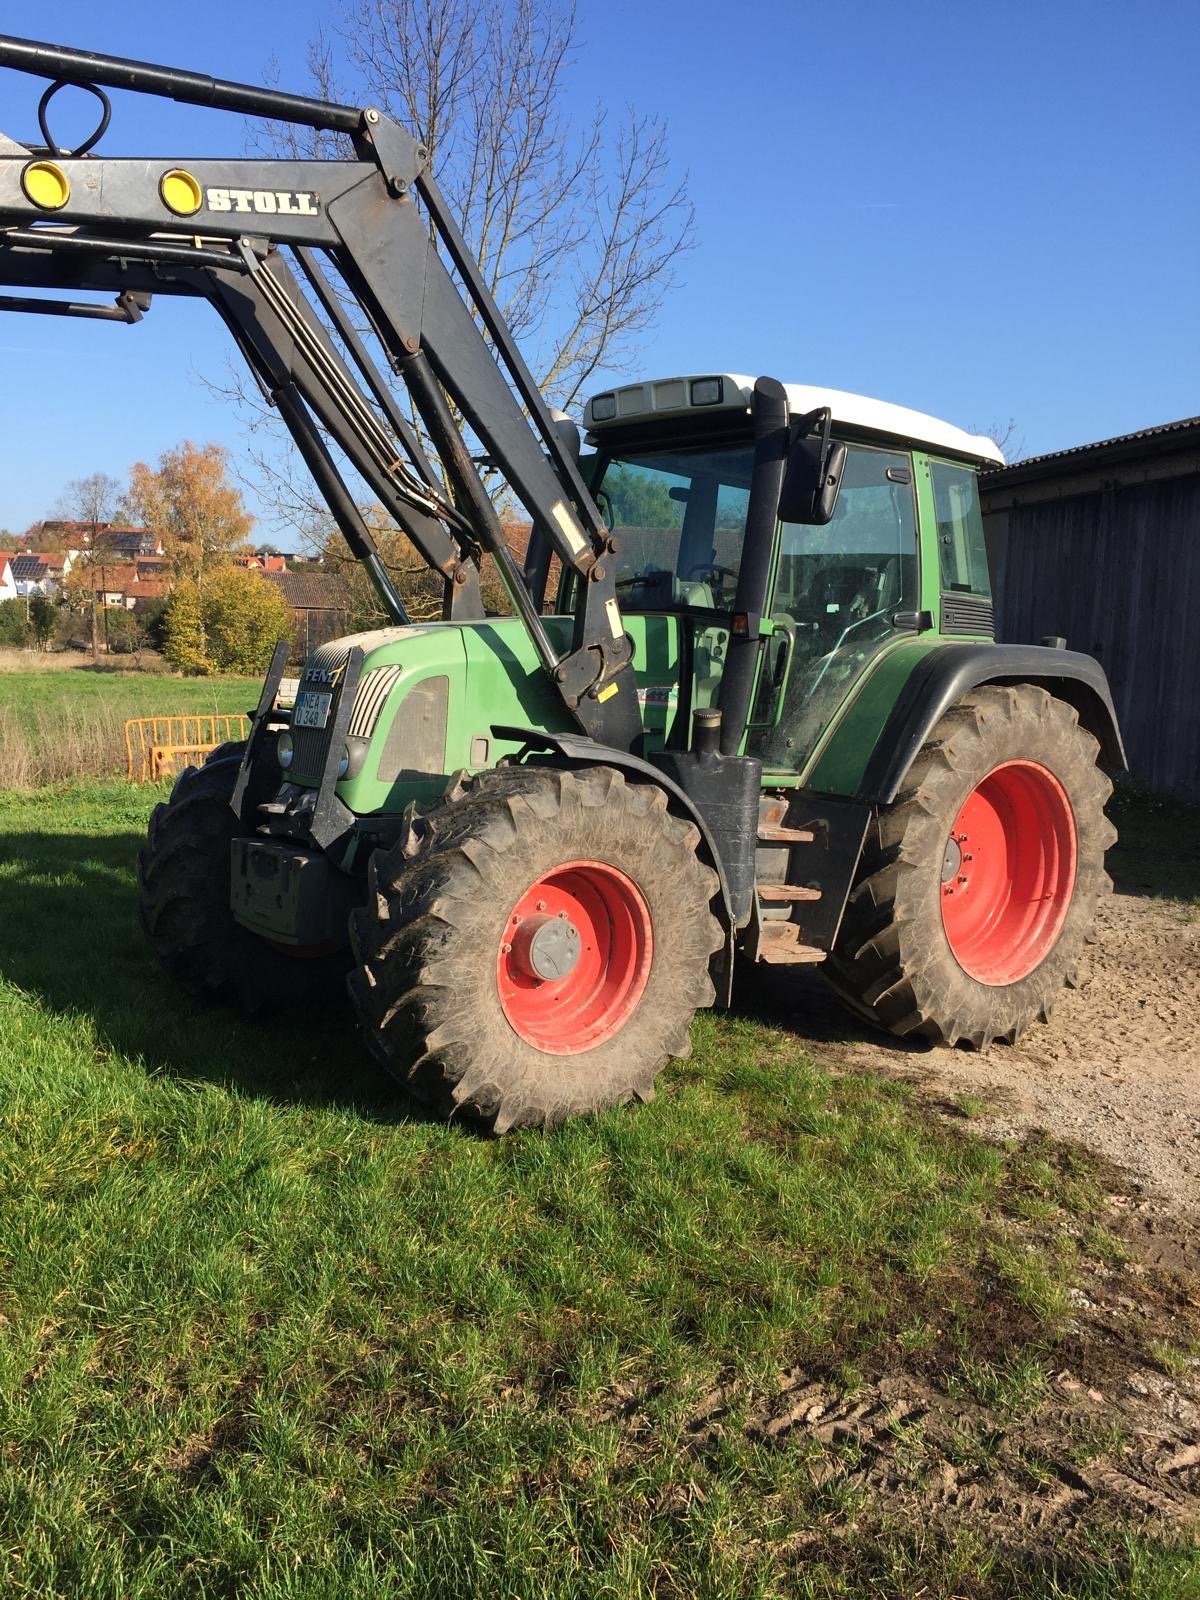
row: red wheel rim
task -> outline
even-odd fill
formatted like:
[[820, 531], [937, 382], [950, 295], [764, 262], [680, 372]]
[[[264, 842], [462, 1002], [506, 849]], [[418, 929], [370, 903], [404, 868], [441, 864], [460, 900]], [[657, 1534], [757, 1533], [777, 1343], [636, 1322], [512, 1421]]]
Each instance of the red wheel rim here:
[[[504, 1016], [516, 1034], [536, 1048], [554, 1054], [575, 1054], [598, 1046], [617, 1033], [636, 1009], [649, 978], [653, 949], [651, 917], [642, 894], [630, 878], [607, 863], [574, 860], [539, 878], [526, 890], [507, 917], [497, 957], [497, 987]], [[535, 969], [534, 937], [574, 954], [573, 964], [563, 977], [541, 976]]]
[[943, 862], [940, 894], [943, 926], [954, 958], [967, 974], [985, 985], [1009, 985], [1030, 974], [1048, 955], [1060, 933], [1073, 896], [1077, 853], [1075, 820], [1066, 791], [1053, 773], [1040, 764], [1017, 760], [998, 765], [968, 796], [952, 826]]

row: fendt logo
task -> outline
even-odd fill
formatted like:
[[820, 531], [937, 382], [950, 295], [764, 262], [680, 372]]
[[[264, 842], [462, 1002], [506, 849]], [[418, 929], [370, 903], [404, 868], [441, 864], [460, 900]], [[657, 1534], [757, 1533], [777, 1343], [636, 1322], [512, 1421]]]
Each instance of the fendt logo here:
[[302, 683], [306, 686], [313, 685], [328, 688], [335, 688], [340, 681], [345, 671], [346, 663], [345, 662], [334, 668], [309, 667], [303, 674]]
[[301, 216], [313, 217], [319, 215], [320, 201], [318, 195], [311, 192], [273, 191], [232, 188], [208, 188], [206, 195], [207, 207], [211, 212], [236, 212], [266, 215]]

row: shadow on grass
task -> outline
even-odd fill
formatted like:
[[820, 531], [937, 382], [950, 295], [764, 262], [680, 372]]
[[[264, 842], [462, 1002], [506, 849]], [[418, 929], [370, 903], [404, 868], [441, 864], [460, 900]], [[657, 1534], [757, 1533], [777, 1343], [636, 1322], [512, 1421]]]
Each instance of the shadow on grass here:
[[744, 1019], [793, 1033], [814, 1045], [850, 1046], [866, 1042], [898, 1057], [930, 1052], [928, 1043], [896, 1037], [850, 1011], [832, 991], [816, 965], [753, 966], [741, 961], [736, 971], [732, 1013]]
[[148, 1072], [223, 1084], [240, 1093], [306, 1106], [341, 1106], [386, 1122], [425, 1120], [420, 1108], [372, 1062], [359, 1036], [347, 999], [335, 988], [315, 997], [298, 962], [294, 1008], [255, 1018], [183, 995], [158, 967], [137, 921], [134, 870], [142, 835], [129, 831], [109, 834], [23, 833], [0, 835], [0, 976], [62, 1017], [91, 1019], [103, 1047], [143, 1062]]

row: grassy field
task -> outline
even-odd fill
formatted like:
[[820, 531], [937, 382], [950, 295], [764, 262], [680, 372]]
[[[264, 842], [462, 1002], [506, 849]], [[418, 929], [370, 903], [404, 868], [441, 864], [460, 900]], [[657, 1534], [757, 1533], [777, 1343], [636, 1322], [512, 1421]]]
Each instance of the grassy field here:
[[[33, 666], [11, 651], [0, 667], [0, 789], [31, 788], [81, 775], [100, 776], [126, 770], [123, 724], [127, 718], [188, 713], [241, 712], [252, 709], [257, 699], [260, 680], [239, 678], [180, 678], [161, 673], [99, 670], [77, 665], [78, 657], [51, 657]], [[58, 666], [65, 658], [72, 666]]]
[[[1082, 1157], [1043, 1141], [1000, 1149], [922, 1110], [906, 1085], [822, 1070], [796, 1034], [741, 1016], [697, 1020], [693, 1059], [670, 1070], [654, 1105], [492, 1143], [424, 1120], [365, 1062], [343, 1006], [307, 1011], [254, 1025], [182, 1002], [152, 965], [135, 924], [132, 864], [153, 794], [110, 781], [0, 797], [0, 1579], [4, 1595], [94, 1597], [540, 1597], [1076, 1596], [1170, 1600], [1200, 1593], [1196, 1548], [1096, 1514], [1069, 1540], [1034, 1522], [1007, 1530], [949, 1506], [927, 1517], [921, 1497], [947, 1468], [896, 1415], [879, 1428], [905, 1489], [880, 1502], [859, 1446], [782, 1427], [779, 1397], [810, 1382], [847, 1405], [897, 1370], [956, 1412], [955, 1467], [1001, 1456], [1038, 1491], [1038, 1454], [1020, 1442], [1058, 1368], [1078, 1362], [1068, 1294], [1084, 1273], [1121, 1271], [1101, 1181]], [[1155, 1334], [1149, 1322], [1124, 1335], [1132, 1348]]]

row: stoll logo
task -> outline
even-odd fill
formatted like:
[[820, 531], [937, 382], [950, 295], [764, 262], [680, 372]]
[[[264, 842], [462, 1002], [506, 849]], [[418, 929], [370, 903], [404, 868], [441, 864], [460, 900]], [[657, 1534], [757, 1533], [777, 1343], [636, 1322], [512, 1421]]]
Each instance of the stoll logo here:
[[276, 191], [209, 187], [206, 193], [207, 208], [213, 212], [233, 212], [271, 215], [312, 217], [319, 215], [320, 197], [312, 192]]

